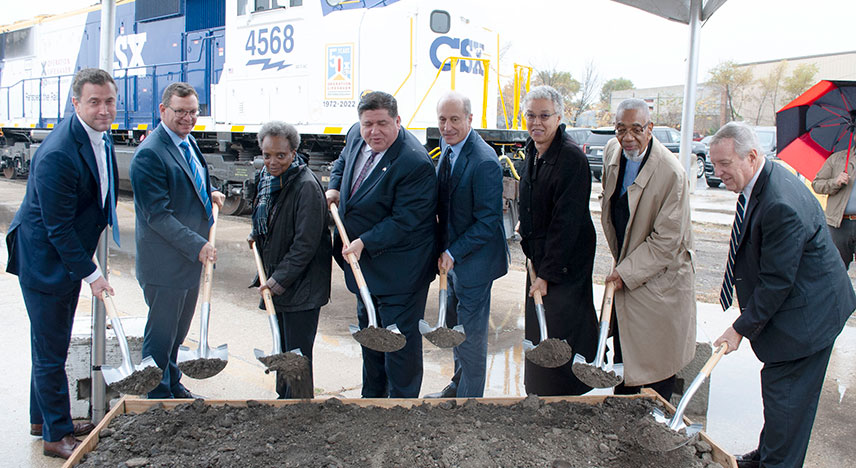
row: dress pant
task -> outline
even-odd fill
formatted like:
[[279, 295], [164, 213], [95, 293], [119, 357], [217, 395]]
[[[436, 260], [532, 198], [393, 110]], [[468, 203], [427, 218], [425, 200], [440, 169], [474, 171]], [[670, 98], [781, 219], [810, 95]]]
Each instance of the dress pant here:
[[199, 288], [185, 289], [143, 283], [142, 287], [149, 310], [144, 333], [142, 356], [152, 356], [159, 368], [163, 369], [163, 376], [159, 385], [148, 393], [148, 398], [173, 398], [173, 392], [180, 389], [180, 381], [182, 374], [177, 365], [178, 349], [186, 337], [195, 311]]
[[[362, 346], [363, 366], [363, 381], [362, 398], [417, 398], [422, 384], [423, 371], [422, 337], [418, 330], [418, 320], [423, 319], [429, 284], [425, 283], [419, 290], [409, 294], [372, 296], [376, 311], [379, 327], [385, 327], [395, 323], [406, 339], [406, 345], [399, 351], [387, 353], [375, 351]], [[360, 296], [357, 294], [357, 312], [360, 329], [365, 328], [368, 324], [368, 316]]]
[[[673, 375], [657, 382], [654, 382], [639, 386], [627, 386], [623, 382], [614, 388], [614, 394], [619, 395], [631, 395], [640, 394], [642, 387], [649, 388], [655, 391], [667, 401], [669, 402], [674, 391], [676, 376]], [[612, 319], [613, 329], [613, 341], [615, 349], [615, 363], [623, 363], [623, 355], [620, 343], [620, 334], [617, 319], [617, 314], [613, 313]]]
[[856, 252], [856, 220], [842, 219], [840, 227], [836, 228], [832, 226], [828, 226], [833, 242], [840, 254], [846, 270], [848, 268], [853, 259]]
[[314, 398], [314, 385], [312, 369], [312, 354], [320, 313], [320, 308], [308, 309], [310, 310], [283, 312], [276, 310], [282, 351], [286, 352], [297, 349], [309, 360], [308, 374], [298, 376], [299, 378], [287, 378], [285, 373], [277, 371], [276, 380], [276, 390], [279, 399], [300, 398]]
[[759, 441], [759, 449], [762, 468], [790, 468], [803, 466], [822, 387], [833, 344], [813, 354], [797, 360], [765, 364], [761, 371], [761, 386], [764, 411], [764, 422]]
[[457, 383], [457, 398], [476, 398], [483, 397], [486, 377], [486, 364], [488, 343], [487, 336], [489, 320], [492, 281], [473, 287], [467, 287], [460, 285], [454, 269], [448, 272], [447, 307], [447, 325], [451, 327], [459, 324], [463, 325], [466, 337], [465, 341], [453, 349], [455, 371], [460, 370], [460, 377]]
[[30, 418], [31, 424], [42, 424], [42, 439], [47, 442], [55, 442], [74, 432], [73, 423], [70, 412], [70, 403], [67, 377], [65, 367], [69, 347], [74, 316], [79, 297], [80, 282], [67, 293], [59, 295], [49, 294], [20, 285], [31, 324], [31, 347]]

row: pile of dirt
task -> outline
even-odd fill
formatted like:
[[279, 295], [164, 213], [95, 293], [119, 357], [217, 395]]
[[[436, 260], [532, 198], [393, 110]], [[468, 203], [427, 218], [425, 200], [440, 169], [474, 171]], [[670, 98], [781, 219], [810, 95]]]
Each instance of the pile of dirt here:
[[650, 452], [637, 445], [633, 436], [641, 418], [646, 417], [655, 404], [651, 400], [608, 397], [598, 405], [565, 402], [545, 403], [534, 396], [510, 406], [502, 406], [470, 400], [459, 406], [454, 400], [405, 408], [360, 407], [332, 399], [319, 403], [300, 403], [276, 407], [250, 401], [246, 407], [208, 406], [200, 399], [167, 411], [157, 405], [144, 413], [119, 415], [100, 434], [101, 438], [96, 450], [86, 456], [81, 466], [95, 467], [110, 466], [226, 466], [421, 467], [500, 467], [519, 466], [536, 467], [720, 468], [711, 458], [711, 447], [703, 442], [696, 442], [667, 453]]
[[158, 386], [162, 378], [163, 373], [161, 369], [155, 366], [149, 366], [136, 370], [126, 377], [109, 385], [110, 389], [114, 390], [122, 394], [139, 395], [144, 395]]
[[587, 385], [593, 388], [608, 388], [615, 387], [623, 381], [623, 377], [618, 375], [614, 370], [606, 371], [591, 364], [574, 362], [572, 366], [572, 371], [578, 379]]
[[366, 327], [352, 334], [354, 339], [362, 345], [373, 350], [381, 352], [394, 352], [403, 348], [406, 342], [406, 337], [400, 333], [395, 333], [385, 328], [375, 327]]
[[572, 349], [566, 341], [553, 338], [548, 338], [537, 345], [532, 349], [525, 352], [526, 358], [532, 362], [542, 367], [549, 368], [554, 368], [562, 366], [568, 363], [574, 355]]
[[178, 366], [181, 372], [195, 379], [204, 379], [209, 378], [217, 374], [224, 369], [228, 362], [228, 361], [217, 358], [198, 358], [179, 362]]

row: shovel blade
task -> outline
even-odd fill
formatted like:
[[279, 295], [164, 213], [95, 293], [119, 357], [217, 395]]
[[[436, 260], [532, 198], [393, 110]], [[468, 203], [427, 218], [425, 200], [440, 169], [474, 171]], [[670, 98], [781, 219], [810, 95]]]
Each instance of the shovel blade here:
[[195, 379], [206, 379], [218, 374], [224, 369], [228, 362], [228, 345], [224, 344], [214, 348], [210, 348], [203, 350], [199, 348], [192, 350], [185, 348], [184, 353], [181, 347], [179, 348], [178, 365], [181, 372]]
[[528, 352], [535, 348], [535, 345], [529, 340], [524, 339], [522, 343], [524, 351], [524, 352]]
[[[550, 368], [556, 368], [564, 365], [571, 361], [573, 354], [571, 347], [565, 340], [561, 340], [554, 338], [549, 338], [542, 341], [531, 349], [525, 352], [526, 358], [531, 362], [541, 367]], [[527, 347], [524, 342], [524, 349]]]
[[418, 324], [418, 328], [420, 332], [420, 334], [425, 335], [426, 335], [434, 331], [434, 328], [430, 326], [430, 324], [424, 320], [420, 319]]
[[162, 377], [162, 370], [158, 368], [153, 359], [149, 355], [142, 360], [140, 364], [134, 367], [134, 371], [128, 375], [120, 369], [106, 366], [102, 366], [102, 375], [108, 387], [122, 394], [144, 395], [158, 386]]
[[452, 329], [444, 327], [439, 327], [428, 333], [423, 336], [431, 343], [440, 348], [452, 348], [461, 344], [466, 338], [465, 334], [461, 331], [464, 329], [456, 327]]
[[406, 342], [406, 338], [401, 333], [397, 326], [394, 324], [385, 328], [375, 327], [368, 327], [354, 331], [355, 327], [351, 325], [352, 334], [355, 340], [365, 347], [380, 352], [394, 352], [403, 348]]

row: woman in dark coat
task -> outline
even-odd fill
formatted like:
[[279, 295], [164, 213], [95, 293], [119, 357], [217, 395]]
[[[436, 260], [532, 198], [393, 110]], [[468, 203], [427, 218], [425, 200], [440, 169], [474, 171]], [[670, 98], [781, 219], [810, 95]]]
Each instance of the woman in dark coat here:
[[313, 344], [317, 330], [320, 308], [328, 302], [330, 296], [332, 243], [327, 223], [326, 201], [320, 183], [296, 151], [300, 142], [299, 134], [294, 127], [283, 122], [272, 121], [264, 124], [257, 135], [266, 166], [256, 176], [257, 189], [253, 204], [253, 227], [249, 242], [255, 242], [259, 250], [268, 280], [262, 285], [256, 280], [260, 295], [265, 288], [271, 291], [278, 321], [283, 352], [299, 349], [311, 361], [307, 375], [289, 379], [281, 372], [277, 372], [276, 388], [279, 398], [313, 398], [314, 390], [311, 365]]
[[[541, 290], [545, 308], [549, 338], [567, 339], [574, 353], [584, 355], [590, 363], [594, 358], [597, 342], [597, 320], [593, 303], [592, 278], [596, 239], [589, 208], [591, 188], [591, 174], [587, 160], [581, 150], [564, 131], [565, 126], [560, 124], [563, 114], [563, 97], [549, 85], [533, 88], [526, 96], [523, 105], [530, 136], [525, 148], [526, 164], [521, 177], [519, 202], [521, 246], [534, 268], [537, 277], [533, 283], [527, 278], [528, 295], [525, 310], [525, 338], [539, 344], [540, 336], [532, 295], [535, 289]], [[592, 390], [573, 375], [570, 362], [557, 368], [543, 368], [526, 359], [524, 381], [527, 394], [547, 395], [578, 395]]]

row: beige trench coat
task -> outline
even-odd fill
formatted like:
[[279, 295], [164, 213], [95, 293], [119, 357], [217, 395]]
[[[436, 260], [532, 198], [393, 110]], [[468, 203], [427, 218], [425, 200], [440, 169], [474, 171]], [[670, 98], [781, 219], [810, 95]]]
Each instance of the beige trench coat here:
[[654, 383], [674, 375], [694, 358], [696, 334], [695, 274], [693, 260], [691, 215], [687, 177], [675, 155], [652, 137], [652, 149], [647, 161], [628, 190], [630, 216], [620, 258], [616, 258], [617, 241], [611, 217], [611, 197], [617, 185], [620, 165], [621, 147], [616, 139], [609, 140], [604, 150], [603, 191], [601, 217], [605, 235], [624, 285], [622, 290], [616, 291], [614, 305], [620, 329], [620, 338], [625, 370], [625, 384], [633, 386]]

